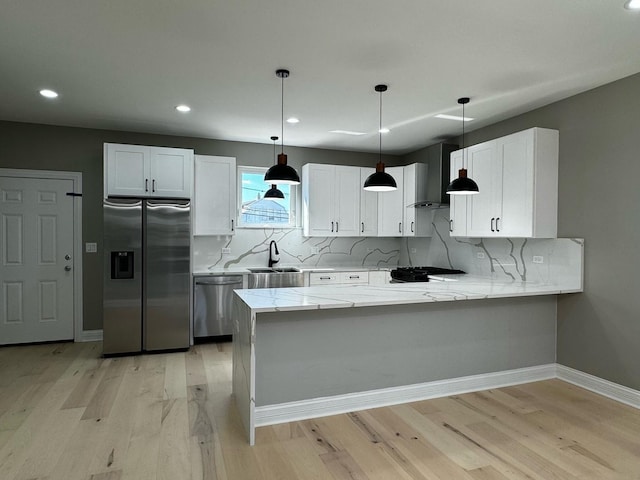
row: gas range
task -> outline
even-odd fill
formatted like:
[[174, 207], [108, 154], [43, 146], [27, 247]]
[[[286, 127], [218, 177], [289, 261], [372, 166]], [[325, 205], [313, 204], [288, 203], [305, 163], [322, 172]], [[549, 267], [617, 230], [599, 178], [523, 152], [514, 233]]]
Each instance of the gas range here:
[[432, 267], [429, 266], [425, 267], [399, 267], [391, 271], [392, 281], [400, 283], [403, 282], [429, 282], [429, 275], [440, 275], [461, 274], [465, 274], [466, 272], [456, 269], [448, 269], [437, 267]]

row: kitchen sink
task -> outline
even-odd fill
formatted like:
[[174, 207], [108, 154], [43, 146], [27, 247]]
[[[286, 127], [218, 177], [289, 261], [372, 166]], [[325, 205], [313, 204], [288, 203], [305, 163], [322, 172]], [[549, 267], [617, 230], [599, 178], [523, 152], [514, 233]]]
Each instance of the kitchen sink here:
[[300, 287], [304, 286], [304, 273], [295, 268], [287, 267], [278, 268], [277, 266], [272, 268], [249, 268], [250, 273], [248, 276], [248, 288], [273, 288]]

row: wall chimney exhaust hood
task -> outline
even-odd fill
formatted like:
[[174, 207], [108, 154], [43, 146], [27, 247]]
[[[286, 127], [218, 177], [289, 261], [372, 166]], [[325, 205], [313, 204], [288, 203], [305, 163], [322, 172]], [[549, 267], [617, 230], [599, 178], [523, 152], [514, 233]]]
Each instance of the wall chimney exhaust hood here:
[[410, 205], [407, 207], [424, 208], [445, 208], [449, 207], [450, 199], [446, 192], [447, 187], [450, 182], [450, 153], [459, 149], [459, 145], [451, 144], [441, 143], [433, 145], [412, 153], [407, 156], [407, 164], [416, 163], [424, 163], [428, 164], [427, 190], [427, 198]]

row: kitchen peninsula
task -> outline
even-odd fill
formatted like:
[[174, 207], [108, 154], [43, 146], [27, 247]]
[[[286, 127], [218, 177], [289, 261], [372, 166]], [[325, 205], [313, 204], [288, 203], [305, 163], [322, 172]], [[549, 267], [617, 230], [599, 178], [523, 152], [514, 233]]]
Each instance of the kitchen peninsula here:
[[[473, 387], [475, 378], [490, 377], [503, 384], [549, 377], [547, 366], [555, 362], [556, 295], [582, 291], [582, 241], [566, 238], [572, 256], [549, 267], [553, 281], [512, 281], [476, 275], [461, 276], [457, 281], [379, 285], [328, 286], [276, 289], [237, 290], [234, 300], [233, 388], [235, 399], [250, 442], [254, 443], [256, 426], [309, 418], [438, 396], [438, 384], [466, 377], [465, 388]], [[475, 389], [486, 388], [480, 380]]]

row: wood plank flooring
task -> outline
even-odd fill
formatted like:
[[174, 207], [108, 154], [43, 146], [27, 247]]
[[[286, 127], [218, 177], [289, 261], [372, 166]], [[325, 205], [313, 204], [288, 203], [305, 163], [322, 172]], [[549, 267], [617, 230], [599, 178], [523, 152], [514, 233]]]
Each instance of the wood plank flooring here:
[[640, 479], [640, 411], [628, 407], [557, 380], [535, 383], [257, 429], [257, 446], [249, 447], [242, 433], [239, 417], [231, 400], [231, 344], [198, 345], [187, 352], [101, 359], [101, 343], [57, 344], [0, 348], [0, 480], [179, 480], [183, 479], [256, 480], [373, 480], [624, 479]]

